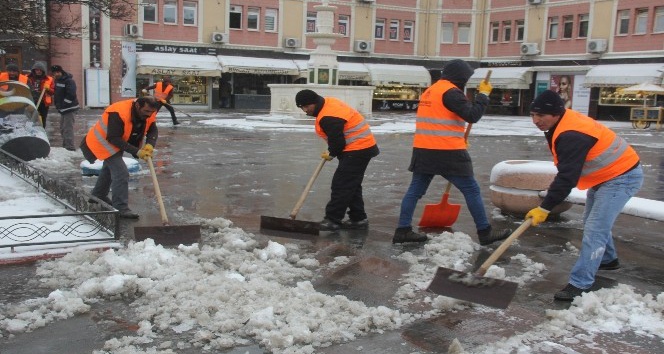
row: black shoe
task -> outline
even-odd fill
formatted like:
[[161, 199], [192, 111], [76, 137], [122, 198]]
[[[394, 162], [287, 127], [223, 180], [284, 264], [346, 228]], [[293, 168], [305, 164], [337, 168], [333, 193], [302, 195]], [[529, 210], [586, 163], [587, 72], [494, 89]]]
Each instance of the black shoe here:
[[616, 270], [621, 268], [621, 266], [619, 261], [616, 257], [616, 259], [610, 262], [602, 264], [600, 264], [599, 269], [600, 270]]
[[398, 243], [415, 242], [424, 242], [428, 240], [428, 236], [414, 232], [411, 227], [401, 227], [396, 229], [392, 242], [394, 244]]
[[341, 229], [341, 225], [338, 223], [333, 221], [326, 218], [324, 218], [320, 223], [320, 231], [336, 231], [340, 229]]
[[122, 218], [131, 219], [137, 219], [141, 216], [129, 209], [126, 209], [119, 212], [119, 216]]
[[342, 222], [341, 227], [343, 229], [344, 229], [367, 230], [369, 226], [368, 219], [364, 219], [358, 221], [346, 220]]
[[493, 230], [490, 225], [487, 229], [478, 231], [478, 238], [480, 242], [480, 245], [485, 246], [501, 240], [503, 240], [509, 237], [513, 231], [510, 229], [503, 229]]
[[181, 123], [178, 121], [174, 121], [173, 123], [174, 127], [175, 125], [179, 125]]
[[[112, 206], [112, 203], [111, 199], [106, 196], [93, 196], [108, 204]], [[91, 198], [87, 200], [90, 203], [96, 204], [98, 203], [96, 199]]]
[[574, 298], [583, 294], [584, 293], [589, 291], [589, 289], [581, 289], [576, 287], [571, 284], [567, 284], [567, 286], [563, 289], [554, 294], [554, 299], [562, 301], [573, 301]]

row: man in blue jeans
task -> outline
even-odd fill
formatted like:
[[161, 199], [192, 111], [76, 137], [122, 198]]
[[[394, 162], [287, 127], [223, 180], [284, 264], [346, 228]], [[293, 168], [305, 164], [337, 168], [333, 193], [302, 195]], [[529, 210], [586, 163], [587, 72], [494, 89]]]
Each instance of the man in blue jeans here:
[[478, 88], [479, 92], [474, 101], [468, 100], [463, 90], [474, 71], [467, 62], [457, 59], [449, 62], [443, 69], [441, 78], [423, 93], [418, 106], [412, 156], [409, 169], [413, 174], [411, 183], [402, 201], [399, 221], [392, 243], [421, 242], [427, 241], [427, 236], [414, 232], [411, 225], [416, 204], [426, 192], [434, 176], [441, 175], [461, 191], [475, 223], [480, 244], [485, 245], [507, 238], [512, 231], [508, 229], [493, 230], [486, 215], [479, 185], [474, 177], [472, 163], [464, 136], [467, 123], [475, 123], [480, 120], [489, 102], [489, 95], [492, 89], [490, 82], [482, 81]]
[[530, 110], [533, 122], [545, 135], [558, 171], [548, 190], [547, 194], [540, 206], [533, 209], [527, 213], [526, 219], [530, 218], [535, 226], [546, 220], [550, 211], [567, 197], [574, 187], [584, 190], [588, 189], [583, 219], [584, 227], [581, 251], [576, 263], [572, 269], [567, 287], [553, 295], [556, 300], [569, 301], [589, 290], [593, 284], [598, 270], [615, 270], [620, 266], [611, 231], [617, 217], [629, 199], [639, 191], [643, 182], [643, 173], [637, 153], [627, 142], [608, 128], [591, 118], [571, 109], [565, 109], [564, 102], [559, 95], [552, 91], [547, 90], [538, 96], [531, 105]]

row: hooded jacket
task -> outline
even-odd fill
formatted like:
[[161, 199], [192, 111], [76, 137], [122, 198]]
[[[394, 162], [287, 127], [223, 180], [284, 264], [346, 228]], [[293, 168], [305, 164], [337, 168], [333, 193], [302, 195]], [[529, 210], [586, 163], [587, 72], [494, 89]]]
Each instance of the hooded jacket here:
[[54, 102], [57, 109], [60, 113], [64, 113], [76, 111], [80, 108], [76, 93], [77, 90], [75, 81], [73, 79], [72, 75], [62, 70], [62, 75], [57, 79], [55, 81], [55, 87]]
[[[38, 62], [33, 65], [31, 72], [28, 76], [28, 80], [27, 84], [30, 88], [34, 101], [36, 105], [41, 95], [42, 90], [44, 90], [44, 94], [41, 102], [47, 107], [51, 105], [52, 101], [52, 97], [55, 87], [55, 80], [46, 74], [46, 67], [42, 62]], [[37, 75], [35, 71], [38, 69], [42, 71], [42, 75]]]

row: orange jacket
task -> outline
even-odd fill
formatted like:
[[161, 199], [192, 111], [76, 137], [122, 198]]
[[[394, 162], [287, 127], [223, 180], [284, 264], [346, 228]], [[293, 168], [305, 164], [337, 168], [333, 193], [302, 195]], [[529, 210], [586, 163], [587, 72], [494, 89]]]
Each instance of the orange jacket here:
[[327, 136], [320, 126], [319, 122], [324, 117], [333, 117], [342, 119], [346, 121], [344, 128], [344, 135], [346, 143], [343, 152], [367, 149], [377, 144], [368, 124], [359, 112], [337, 98], [331, 97], [325, 97], [325, 103], [316, 117], [315, 128], [316, 133], [322, 138], [327, 141]]
[[158, 99], [159, 100], [168, 100], [170, 94], [173, 90], [174, 89], [172, 85], [170, 84], [164, 88], [164, 85], [162, 81], [155, 83], [154, 96], [154, 97]]
[[[132, 106], [135, 100], [131, 99], [115, 103], [107, 107], [102, 116], [88, 132], [86, 136], [86, 143], [89, 148], [99, 160], [104, 160], [116, 153], [120, 151], [120, 148], [108, 142], [107, 138], [107, 130], [109, 113], [114, 112], [118, 113], [124, 123], [123, 140], [128, 141], [133, 127], [132, 118]], [[151, 125], [156, 123], [156, 112], [148, 118], [146, 122], [144, 136]]]
[[610, 129], [591, 118], [573, 110], [566, 110], [555, 129], [552, 139], [553, 145], [551, 149], [555, 165], [559, 164], [555, 146], [559, 134], [568, 131], [576, 131], [598, 139], [597, 143], [593, 146], [586, 157], [578, 183], [576, 187], [582, 190], [598, 185], [624, 173], [636, 165], [639, 160], [637, 153], [624, 139], [618, 136]]
[[442, 102], [443, 95], [450, 89], [457, 87], [449, 81], [445, 80], [438, 80], [423, 93], [420, 99], [417, 112], [416, 127], [413, 144], [414, 148], [421, 148], [435, 150], [455, 150], [466, 149], [466, 143], [464, 137], [466, 122], [459, 116], [445, 107]]
[[[55, 81], [53, 77], [46, 75], [44, 75], [43, 79], [40, 83], [39, 88], [40, 93], [45, 88], [44, 94], [42, 100], [42, 101], [46, 107], [50, 106], [52, 103], [52, 95], [55, 89]], [[33, 78], [29, 76], [29, 80], [33, 80]], [[33, 85], [27, 84], [31, 87]]]
[[[0, 82], [3, 81], [10, 81], [8, 72], [4, 72], [0, 73]], [[19, 77], [17, 81], [27, 84], [28, 77], [26, 76], [28, 75], [20, 74], [19, 73]]]

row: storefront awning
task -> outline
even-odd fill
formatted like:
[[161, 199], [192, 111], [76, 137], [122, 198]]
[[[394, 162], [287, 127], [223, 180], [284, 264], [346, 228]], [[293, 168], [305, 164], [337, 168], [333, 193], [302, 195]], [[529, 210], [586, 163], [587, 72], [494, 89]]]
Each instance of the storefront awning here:
[[614, 87], [627, 86], [644, 83], [649, 83], [657, 85], [661, 85], [664, 72], [664, 64], [617, 64], [613, 65], [599, 65], [594, 67], [586, 74], [584, 86], [589, 87]]
[[136, 64], [138, 74], [166, 75], [183, 76], [193, 75], [194, 76], [221, 76], [221, 68], [217, 59], [215, 56], [184, 54], [170, 54], [151, 52], [138, 52]]
[[293, 60], [287, 59], [279, 59], [232, 56], [225, 56], [219, 55], [217, 58], [221, 64], [221, 68], [224, 73], [237, 73], [248, 74], [271, 75], [289, 75], [298, 76], [300, 72], [298, 67]]
[[532, 73], [530, 67], [501, 67], [497, 68], [477, 68], [469, 80], [466, 87], [473, 88], [477, 87], [481, 81], [485, 78], [488, 70], [492, 70], [490, 82], [494, 88], [503, 89], [529, 89], [532, 82]]
[[426, 87], [431, 86], [431, 76], [428, 70], [424, 66], [402, 65], [380, 64], [366, 64], [370, 75], [370, 83], [375, 86], [398, 85], [406, 85]]

